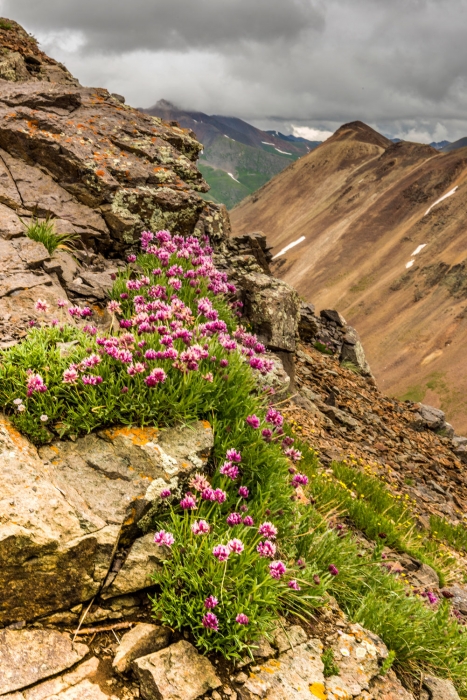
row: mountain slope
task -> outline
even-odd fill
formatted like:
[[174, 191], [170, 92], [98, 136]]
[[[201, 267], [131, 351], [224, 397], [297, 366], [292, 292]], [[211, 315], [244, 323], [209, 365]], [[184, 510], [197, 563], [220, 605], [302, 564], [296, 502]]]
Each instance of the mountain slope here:
[[321, 308], [337, 308], [360, 331], [371, 367], [385, 392], [442, 406], [458, 430], [467, 428], [467, 371], [465, 365], [465, 350], [467, 343], [467, 235], [466, 227], [467, 148], [443, 154], [429, 146], [405, 142], [393, 143], [362, 123], [355, 122], [343, 126], [317, 149], [284, 171], [234, 210], [231, 216], [234, 234], [255, 230], [264, 230], [276, 256], [284, 247], [305, 238], [276, 259], [278, 274]]
[[204, 148], [200, 156], [199, 167], [211, 188], [208, 198], [231, 207], [264, 184], [298, 158], [309, 152], [320, 143], [286, 137], [281, 134], [263, 131], [238, 118], [215, 115], [211, 116], [201, 112], [187, 111], [181, 110], [166, 100], [160, 100], [155, 106], [143, 111], [169, 122], [176, 121], [184, 128], [188, 128], [195, 132], [197, 139], [203, 144]]
[[460, 148], [464, 148], [467, 147], [467, 137], [464, 137], [454, 142], [448, 143], [441, 149], [443, 153], [446, 153]]

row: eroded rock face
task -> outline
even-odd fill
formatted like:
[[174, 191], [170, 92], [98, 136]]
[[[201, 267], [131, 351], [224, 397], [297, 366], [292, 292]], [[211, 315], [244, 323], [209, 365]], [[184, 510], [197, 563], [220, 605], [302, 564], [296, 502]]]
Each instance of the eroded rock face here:
[[2, 629], [0, 633], [0, 694], [9, 693], [31, 685], [40, 680], [47, 678], [73, 666], [85, 656], [89, 650], [87, 646], [77, 642], [72, 642], [71, 636], [52, 630], [33, 630], [29, 629], [19, 630]]

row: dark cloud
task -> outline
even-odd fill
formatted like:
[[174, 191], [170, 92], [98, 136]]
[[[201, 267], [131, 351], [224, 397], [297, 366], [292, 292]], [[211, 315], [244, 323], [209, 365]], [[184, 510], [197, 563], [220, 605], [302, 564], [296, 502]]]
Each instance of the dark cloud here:
[[157, 50], [176, 50], [221, 48], [250, 41], [266, 44], [280, 38], [292, 43], [307, 28], [319, 28], [323, 25], [322, 15], [309, 0], [289, 0], [276, 2], [269, 0], [133, 0], [129, 1], [109, 0], [34, 0], [10, 0], [4, 3], [5, 10], [14, 18], [45, 31], [73, 28], [82, 32], [86, 40], [86, 50], [105, 51], [116, 53], [140, 49]]
[[290, 129], [294, 126], [333, 129], [346, 121], [361, 119], [387, 134], [419, 140], [453, 140], [467, 134], [467, 43], [464, 36], [467, 23], [467, 0], [301, 0], [135, 0], [123, 2], [116, 0], [0, 0], [2, 13], [20, 22], [40, 39], [45, 50], [66, 63], [84, 84], [102, 85], [125, 95], [133, 105], [148, 106], [163, 97], [187, 108], [239, 116], [265, 127]]

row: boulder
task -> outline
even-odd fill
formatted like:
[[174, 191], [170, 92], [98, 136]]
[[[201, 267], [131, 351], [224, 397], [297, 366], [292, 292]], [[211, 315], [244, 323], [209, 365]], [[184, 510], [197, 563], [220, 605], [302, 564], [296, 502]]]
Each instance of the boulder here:
[[56, 674], [74, 665], [84, 657], [89, 651], [88, 647], [84, 644], [73, 642], [69, 635], [52, 630], [28, 629], [17, 630], [3, 629], [0, 633], [0, 695], [24, 688]]
[[452, 440], [453, 450], [456, 456], [465, 464], [467, 464], [467, 437], [454, 436]]
[[423, 688], [421, 696], [422, 700], [426, 699], [422, 696], [425, 690], [425, 697], [430, 700], [461, 700], [453, 684], [450, 680], [437, 678], [437, 677], [427, 675], [423, 677]]
[[184, 640], [159, 651], [137, 659], [132, 663], [132, 668], [140, 683], [141, 694], [145, 700], [195, 700], [209, 691], [219, 687], [223, 684], [216, 674], [214, 668], [207, 658], [200, 655], [190, 643]]
[[260, 273], [250, 273], [242, 277], [241, 283], [244, 300], [244, 313], [251, 324], [260, 341], [264, 343], [269, 349], [294, 352], [296, 348], [296, 339], [300, 314], [300, 300], [297, 292], [290, 286], [282, 281]]
[[442, 430], [445, 425], [445, 415], [443, 411], [433, 407], [420, 403], [416, 405], [417, 411], [414, 415], [414, 427], [421, 430], [425, 429], [436, 430]]
[[366, 359], [363, 347], [360, 341], [354, 338], [356, 337], [352, 335], [349, 339], [351, 342], [344, 341], [341, 348], [340, 359], [341, 362], [350, 362], [357, 367], [363, 376], [372, 376], [370, 367]]
[[[160, 491], [168, 486], [176, 493], [192, 473], [203, 469], [213, 443], [212, 430], [207, 422], [166, 430], [121, 428], [90, 435], [75, 442], [57, 442], [40, 450], [43, 462], [33, 446], [13, 429], [7, 419], [0, 420], [0, 465], [2, 476], [0, 487], [0, 587], [3, 593], [0, 603], [0, 624], [31, 619], [68, 608], [95, 596], [106, 578], [117, 544], [127, 547], [140, 532], [138, 526], [139, 519], [152, 508], [158, 509]], [[153, 543], [150, 548], [139, 542], [129, 561], [139, 565], [132, 571], [126, 568], [113, 595], [135, 589], [135, 581], [145, 585], [148, 571], [155, 568], [151, 555], [157, 548]]]
[[0, 418], [0, 467], [2, 475], [0, 486], [0, 588], [2, 592], [0, 604], [0, 624], [29, 619], [71, 606], [96, 594], [109, 568], [120, 530], [120, 524], [108, 524], [88, 508], [71, 499], [54, 481], [53, 476], [40, 459], [35, 448], [12, 427], [8, 420]]
[[168, 646], [170, 638], [171, 632], [168, 628], [157, 625], [143, 623], [139, 623], [132, 629], [124, 634], [121, 639], [113, 663], [113, 667], [120, 673], [126, 673], [130, 668], [132, 661], [136, 659], [153, 653]]
[[343, 316], [336, 310], [325, 309], [320, 311], [320, 316], [334, 323], [339, 327], [343, 328], [346, 326], [346, 322]]
[[299, 336], [302, 341], [308, 343], [315, 339], [319, 332], [319, 327], [317, 319], [315, 315], [315, 306], [309, 303], [302, 302], [300, 308], [300, 315], [298, 329]]
[[139, 534], [138, 523], [145, 514], [160, 503], [160, 492], [167, 487], [177, 494], [193, 473], [204, 468], [213, 445], [213, 432], [208, 422], [198, 422], [193, 425], [168, 429], [122, 427], [108, 429], [88, 435], [73, 442], [58, 441], [39, 450], [41, 457], [49, 462], [54, 481], [76, 506], [97, 516], [109, 525], [117, 525], [122, 528], [120, 543], [129, 543]]

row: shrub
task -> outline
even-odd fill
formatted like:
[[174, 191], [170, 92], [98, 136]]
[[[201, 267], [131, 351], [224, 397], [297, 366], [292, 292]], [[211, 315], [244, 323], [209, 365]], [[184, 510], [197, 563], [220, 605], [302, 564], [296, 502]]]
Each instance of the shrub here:
[[43, 244], [51, 256], [58, 249], [70, 250], [73, 242], [79, 238], [78, 233], [69, 233], [60, 234], [56, 233], [53, 221], [48, 218], [44, 220], [34, 219], [27, 225], [23, 220], [22, 222], [26, 227], [26, 235], [33, 240]]

